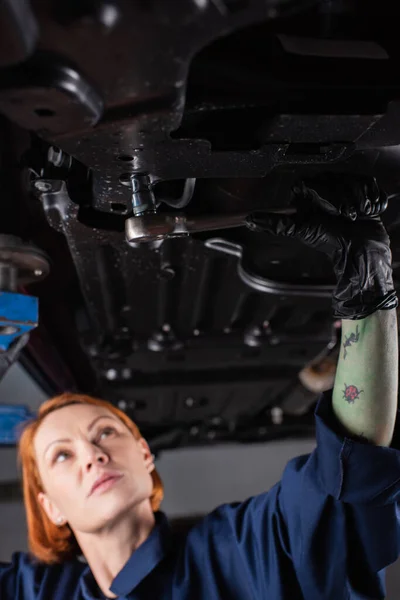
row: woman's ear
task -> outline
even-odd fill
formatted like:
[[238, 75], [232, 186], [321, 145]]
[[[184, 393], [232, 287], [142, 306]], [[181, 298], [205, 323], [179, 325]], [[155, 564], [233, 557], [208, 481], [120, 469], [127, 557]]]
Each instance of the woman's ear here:
[[154, 460], [154, 455], [152, 454], [148, 444], [144, 438], [140, 438], [138, 441], [140, 448], [144, 458], [145, 466], [149, 473], [150, 473], [155, 469]]
[[44, 492], [40, 492], [37, 497], [40, 505], [48, 517], [54, 524], [59, 526], [60, 524], [65, 523], [65, 520], [61, 513], [56, 506]]

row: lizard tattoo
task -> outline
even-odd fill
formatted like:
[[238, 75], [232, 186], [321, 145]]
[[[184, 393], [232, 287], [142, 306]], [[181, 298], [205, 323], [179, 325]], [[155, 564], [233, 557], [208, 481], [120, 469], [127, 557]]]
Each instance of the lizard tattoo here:
[[347, 348], [349, 348], [353, 343], [357, 343], [359, 340], [360, 335], [359, 332], [358, 326], [357, 324], [355, 333], [353, 332], [348, 336], [346, 338], [344, 343], [343, 344], [344, 350], [344, 354], [343, 358], [346, 359], [347, 355]]

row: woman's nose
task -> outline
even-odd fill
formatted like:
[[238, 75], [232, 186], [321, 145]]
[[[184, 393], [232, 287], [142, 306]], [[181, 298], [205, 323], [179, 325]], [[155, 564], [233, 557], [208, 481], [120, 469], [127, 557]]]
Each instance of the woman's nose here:
[[84, 448], [83, 453], [83, 459], [86, 469], [89, 470], [93, 467], [94, 464], [108, 464], [109, 458], [106, 452], [97, 446], [93, 444], [89, 444]]

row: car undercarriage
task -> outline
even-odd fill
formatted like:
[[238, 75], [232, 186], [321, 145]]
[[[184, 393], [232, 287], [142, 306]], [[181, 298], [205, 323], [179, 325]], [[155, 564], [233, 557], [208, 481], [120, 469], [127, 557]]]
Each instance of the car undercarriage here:
[[24, 241], [26, 253], [34, 256], [33, 277], [21, 289], [39, 299], [40, 325], [31, 334], [20, 361], [50, 395], [67, 390], [93, 394], [112, 401], [137, 422], [155, 450], [228, 441], [252, 442], [287, 436], [306, 436], [313, 432], [313, 410], [317, 396], [299, 384], [298, 372], [317, 356], [329, 353], [337, 344], [337, 331], [330, 312], [334, 277], [328, 258], [291, 240], [258, 234], [243, 226], [245, 216], [256, 208], [279, 213], [291, 213], [291, 188], [300, 179], [328, 172], [375, 176], [390, 200], [383, 219], [391, 237], [395, 283], [398, 287], [400, 260], [400, 76], [400, 44], [396, 23], [398, 8], [388, 1], [352, 0], [31, 0], [5, 0], [0, 7], [0, 264], [9, 250], [9, 235]]

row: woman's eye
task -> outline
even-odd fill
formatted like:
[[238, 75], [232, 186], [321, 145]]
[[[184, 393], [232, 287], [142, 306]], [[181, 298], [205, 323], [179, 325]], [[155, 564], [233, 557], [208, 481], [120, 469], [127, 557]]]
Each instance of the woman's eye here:
[[115, 429], [112, 427], [106, 427], [101, 431], [98, 439], [101, 441], [101, 440], [105, 438], [102, 437], [104, 436], [108, 437], [110, 434], [115, 432]]
[[[66, 459], [69, 455], [69, 453], [65, 451], [61, 451], [57, 453], [54, 458], [54, 463], [58, 463], [65, 462]], [[58, 460], [61, 458], [59, 457], [67, 457], [62, 460]]]

